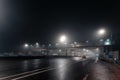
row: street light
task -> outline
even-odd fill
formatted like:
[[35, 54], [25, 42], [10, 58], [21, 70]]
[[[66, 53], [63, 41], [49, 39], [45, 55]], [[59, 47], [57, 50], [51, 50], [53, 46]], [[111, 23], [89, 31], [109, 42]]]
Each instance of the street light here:
[[111, 45], [111, 41], [112, 40], [108, 39], [104, 42], [104, 45]]
[[38, 46], [39, 46], [39, 43], [37, 41], [35, 45]]
[[[112, 45], [112, 35], [110, 35], [110, 39], [106, 39], [106, 40], [101, 39], [100, 42], [106, 41], [104, 43], [104, 45]], [[99, 30], [98, 33], [99, 35], [103, 36], [107, 33], [105, 29], [104, 30], [103, 28]], [[106, 35], [112, 34], [113, 33], [110, 33]]]
[[37, 41], [35, 44], [35, 48], [39, 48], [39, 43]]
[[96, 51], [99, 51], [99, 48], [96, 48]]
[[25, 43], [23, 46], [24, 55], [26, 55], [26, 56], [30, 54], [28, 53], [29, 51], [29, 46], [30, 48], [29, 44]]
[[47, 45], [50, 47], [53, 45], [49, 44]]
[[[66, 35], [61, 35], [59, 40], [60, 40], [61, 43], [65, 45], [65, 47], [66, 47], [67, 47], [67, 38]], [[66, 49], [65, 50], [66, 55], [67, 57], [67, 48], [64, 48]]]
[[104, 30], [106, 29], [100, 29], [98, 32], [99, 35], [104, 35], [106, 31]]
[[27, 48], [30, 46], [26, 43], [25, 45], [24, 43], [24, 47]]
[[85, 47], [84, 49], [83, 47], [83, 51], [86, 51]]
[[65, 43], [67, 39], [68, 38], [64, 35], [63, 34], [60, 38], [60, 42], [63, 43]]
[[[101, 45], [103, 45], [103, 40], [104, 42], [105, 37], [107, 34], [105, 33], [107, 33], [106, 29], [102, 28], [97, 31], [97, 36], [99, 40], [100, 38], [99, 43]], [[101, 38], [103, 39], [100, 39]]]

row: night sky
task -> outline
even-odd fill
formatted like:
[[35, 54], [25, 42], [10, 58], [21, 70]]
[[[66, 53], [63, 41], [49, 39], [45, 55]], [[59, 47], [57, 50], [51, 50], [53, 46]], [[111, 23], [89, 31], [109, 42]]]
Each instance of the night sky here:
[[60, 34], [65, 34], [69, 36], [70, 38], [70, 42], [77, 41], [79, 42], [82, 41], [94, 39], [93, 35], [95, 31], [102, 27], [108, 29], [112, 34], [117, 35], [119, 36], [119, 32], [120, 28], [119, 29], [120, 23], [120, 7], [119, 2], [107, 1], [102, 1], [98, 2], [89, 0], [82, 1], [80, 0], [75, 2], [69, 0], [67, 1], [56, 1], [58, 2], [47, 0], [43, 1], [39, 0], [0, 0], [0, 51], [4, 51], [11, 50], [18, 48], [21, 45], [25, 43], [29, 43], [34, 44], [35, 42], [39, 42], [41, 44], [45, 43], [44, 44], [56, 42], [57, 38]]

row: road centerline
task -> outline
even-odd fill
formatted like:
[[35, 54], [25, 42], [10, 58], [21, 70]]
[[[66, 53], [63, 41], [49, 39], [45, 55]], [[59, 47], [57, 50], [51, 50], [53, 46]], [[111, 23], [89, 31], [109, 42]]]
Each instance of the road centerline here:
[[0, 80], [2, 80], [10, 78], [19, 76], [32, 73], [35, 72], [46, 69], [51, 68], [49, 67], [44, 67], [46, 68], [35, 69], [37, 70], [27, 71], [25, 72], [12, 75], [0, 78]]

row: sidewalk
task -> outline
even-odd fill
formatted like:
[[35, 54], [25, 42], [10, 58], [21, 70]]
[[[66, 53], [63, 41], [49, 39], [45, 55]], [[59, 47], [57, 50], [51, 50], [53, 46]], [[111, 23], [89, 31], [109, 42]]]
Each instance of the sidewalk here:
[[89, 75], [87, 80], [120, 80], [120, 69], [116, 66], [114, 64], [106, 63], [108, 62], [99, 61], [99, 62], [92, 65], [91, 68], [91, 69], [88, 75]]

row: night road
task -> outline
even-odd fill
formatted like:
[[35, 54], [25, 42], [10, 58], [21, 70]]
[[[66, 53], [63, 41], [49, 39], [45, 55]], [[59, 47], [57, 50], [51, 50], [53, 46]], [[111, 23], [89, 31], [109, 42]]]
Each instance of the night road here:
[[53, 58], [45, 59], [47, 58], [37, 59], [23, 59], [25, 60], [18, 59], [2, 60], [0, 60], [0, 80], [85, 80], [85, 78], [88, 74], [88, 73], [91, 63], [93, 63], [93, 61], [91, 60], [83, 59], [79, 57], [73, 57], [71, 58]]
[[120, 6], [119, 1], [111, 1], [106, 0], [102, 1], [92, 0], [65, 0], [61, 1], [55, 0], [0, 0], [0, 80], [120, 80]]

